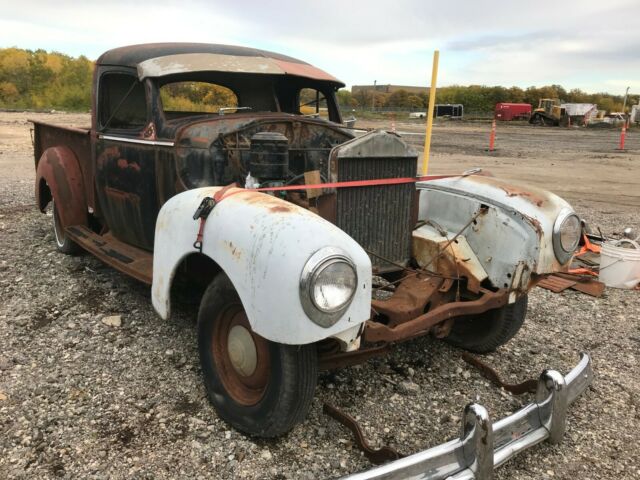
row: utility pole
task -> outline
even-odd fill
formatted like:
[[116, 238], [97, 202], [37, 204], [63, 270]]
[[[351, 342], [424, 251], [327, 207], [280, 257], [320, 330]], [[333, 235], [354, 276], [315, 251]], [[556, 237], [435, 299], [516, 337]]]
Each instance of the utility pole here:
[[625, 114], [626, 105], [628, 94], [630, 87], [627, 87], [626, 90], [624, 98], [622, 113]]

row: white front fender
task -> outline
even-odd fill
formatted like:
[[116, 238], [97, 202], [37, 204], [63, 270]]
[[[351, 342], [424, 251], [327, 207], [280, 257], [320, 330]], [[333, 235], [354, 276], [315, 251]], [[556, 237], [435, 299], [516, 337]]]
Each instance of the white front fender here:
[[569, 263], [560, 264], [555, 255], [553, 244], [553, 225], [563, 208], [572, 210], [568, 203], [553, 193], [532, 187], [526, 187], [492, 177], [480, 176], [446, 178], [417, 184], [420, 194], [419, 218], [432, 221], [454, 234], [461, 231], [483, 204], [488, 207], [486, 214], [480, 216], [464, 230], [464, 236], [493, 285], [498, 288], [522, 289], [527, 286], [531, 273], [546, 274], [566, 269]]
[[[231, 280], [242, 302], [253, 330], [266, 339], [285, 344], [307, 344], [337, 335], [350, 329], [357, 337], [358, 325], [370, 318], [371, 281], [371, 262], [364, 250], [349, 236], [334, 225], [308, 210], [266, 194], [249, 190], [232, 189], [227, 192], [229, 196], [215, 206], [205, 222], [202, 253], [216, 262]], [[198, 251], [193, 247], [199, 225], [192, 217], [203, 198], [212, 195], [222, 187], [209, 187], [186, 191], [171, 198], [161, 209], [156, 226], [153, 271], [152, 299], [154, 308], [163, 319], [170, 316], [170, 288], [177, 267], [186, 256]], [[300, 300], [300, 278], [304, 265], [313, 253], [326, 246], [339, 247], [356, 265], [359, 285], [352, 302], [338, 322], [329, 328], [321, 327], [309, 319], [303, 310]]]

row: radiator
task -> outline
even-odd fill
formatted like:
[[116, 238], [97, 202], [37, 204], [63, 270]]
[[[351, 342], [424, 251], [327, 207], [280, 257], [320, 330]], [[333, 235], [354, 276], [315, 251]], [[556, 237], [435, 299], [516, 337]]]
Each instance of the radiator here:
[[[405, 266], [411, 257], [411, 232], [413, 228], [413, 211], [415, 192], [415, 184], [401, 184], [337, 189], [336, 224], [359, 243], [370, 255], [374, 271], [381, 272], [399, 269], [371, 253]], [[415, 177], [417, 168], [417, 159], [415, 155], [392, 157], [341, 156], [337, 162], [337, 178], [339, 182], [360, 180], [408, 177]]]

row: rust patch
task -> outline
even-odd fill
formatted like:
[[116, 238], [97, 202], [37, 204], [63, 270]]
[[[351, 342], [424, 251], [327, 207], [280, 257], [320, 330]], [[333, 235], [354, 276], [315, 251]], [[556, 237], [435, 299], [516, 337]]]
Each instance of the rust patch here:
[[145, 139], [151, 140], [155, 140], [156, 138], [156, 131], [155, 126], [153, 122], [150, 122], [147, 126], [142, 133], [142, 137]]
[[225, 242], [231, 254], [234, 258], [236, 260], [240, 260], [242, 256], [242, 251], [237, 247], [230, 241], [226, 242]]
[[124, 170], [128, 169], [132, 170], [136, 172], [140, 172], [141, 169], [138, 163], [134, 162], [129, 162], [127, 159], [123, 158], [119, 158], [116, 163], [117, 167]]
[[528, 191], [523, 191], [516, 187], [512, 186], [504, 186], [504, 185], [500, 187], [509, 197], [513, 197], [518, 196], [525, 198], [538, 207], [542, 207], [544, 203], [544, 199], [537, 196]]
[[455, 301], [438, 306], [417, 317], [395, 326], [389, 326], [369, 320], [365, 325], [363, 336], [364, 341], [368, 343], [384, 342], [382, 343], [405, 341], [426, 334], [436, 325], [451, 318], [468, 315], [475, 315], [505, 305], [508, 299], [507, 289], [502, 289], [495, 292], [485, 291], [481, 297], [475, 300], [465, 301]]
[[268, 210], [274, 213], [287, 213], [291, 212], [291, 208], [288, 207], [283, 205], [279, 205], [271, 207]]
[[537, 219], [527, 215], [520, 213], [520, 215], [528, 221], [533, 227], [536, 232], [536, 233], [538, 240], [542, 240], [543, 236], [543, 229], [541, 223]]
[[372, 308], [379, 313], [387, 316], [389, 320], [389, 325], [396, 325], [421, 315], [433, 295], [442, 284], [443, 279], [439, 278], [418, 276], [407, 276], [398, 287], [392, 297], [387, 300], [372, 300]]

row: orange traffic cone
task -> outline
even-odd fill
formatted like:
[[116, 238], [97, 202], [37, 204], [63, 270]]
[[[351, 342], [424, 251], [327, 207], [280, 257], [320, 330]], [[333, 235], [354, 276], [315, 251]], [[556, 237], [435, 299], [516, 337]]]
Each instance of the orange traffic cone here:
[[620, 139], [619, 144], [619, 148], [618, 146], [617, 150], [624, 150], [625, 141], [626, 135], [626, 128], [627, 126], [626, 119], [622, 127]]
[[489, 142], [489, 147], [488, 151], [493, 153], [495, 144], [496, 126], [496, 121], [494, 117], [492, 124]]

